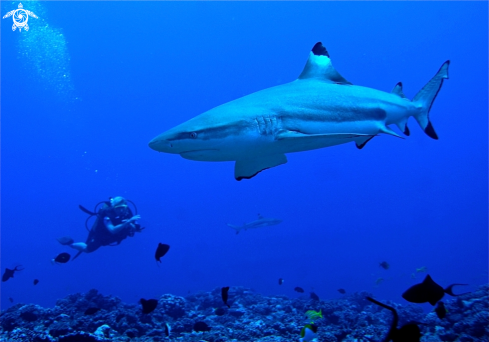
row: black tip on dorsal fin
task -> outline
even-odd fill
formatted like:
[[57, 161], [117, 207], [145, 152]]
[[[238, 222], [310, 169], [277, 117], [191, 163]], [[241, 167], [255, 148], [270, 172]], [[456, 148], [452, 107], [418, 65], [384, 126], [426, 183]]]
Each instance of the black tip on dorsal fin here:
[[328, 52], [321, 42], [319, 42], [315, 44], [311, 51], [312, 51], [314, 55], [321, 56], [325, 56], [330, 57], [330, 56]]
[[429, 121], [427, 126], [424, 130], [427, 135], [433, 139], [438, 140], [438, 137], [430, 121]]

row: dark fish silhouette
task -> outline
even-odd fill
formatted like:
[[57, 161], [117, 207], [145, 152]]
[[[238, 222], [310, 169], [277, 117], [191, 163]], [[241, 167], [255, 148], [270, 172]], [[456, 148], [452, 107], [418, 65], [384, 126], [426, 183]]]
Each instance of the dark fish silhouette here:
[[197, 332], [204, 332], [209, 331], [212, 329], [204, 322], [198, 321], [200, 322], [196, 322], [193, 327], [193, 330]]
[[8, 269], [7, 267], [2, 277], [2, 282], [4, 282], [11, 278], [13, 278], [16, 271], [21, 271], [25, 269], [21, 268], [23, 269], [17, 269], [23, 265], [18, 265], [20, 266], [17, 266], [13, 269]]
[[89, 307], [91, 308], [86, 309], [84, 313], [84, 315], [92, 315], [94, 314], [100, 310], [100, 308], [94, 307]]
[[455, 295], [453, 292], [453, 286], [460, 285], [468, 285], [466, 284], [451, 284], [445, 289], [433, 281], [431, 277], [428, 274], [423, 281], [423, 282], [412, 286], [401, 295], [406, 300], [410, 302], [417, 303], [425, 303], [427, 302], [434, 306], [438, 301], [442, 299], [445, 293], [449, 294], [451, 296], [459, 296], [467, 293]]
[[300, 287], [296, 287], [295, 286], [294, 291], [301, 293], [304, 293], [305, 292], [304, 289], [303, 289]]
[[40, 282], [39, 281], [38, 279], [34, 279], [33, 284], [36, 285]]
[[219, 316], [223, 316], [226, 312], [226, 310], [221, 307], [217, 308], [214, 311], [215, 315]]
[[64, 252], [55, 257], [52, 261], [56, 263], [65, 263], [69, 261], [71, 257], [69, 253]]
[[445, 316], [446, 318], [447, 310], [443, 302], [439, 301], [437, 304], [437, 306], [434, 311], [435, 311], [436, 315], [441, 319], [443, 319]]
[[145, 300], [146, 299], [140, 299], [140, 302], [142, 306], [142, 311], [144, 314], [148, 314], [154, 311], [156, 308], [158, 304], [158, 300], [154, 299]]
[[278, 282], [280, 286], [281, 285], [284, 283], [284, 279], [283, 278], [279, 278]]
[[318, 295], [313, 292], [310, 293], [310, 298], [313, 300], [318, 301], [320, 300], [318, 296]]
[[8, 297], [9, 300], [12, 304], [13, 302], [14, 301], [12, 297]]
[[222, 287], [221, 290], [221, 296], [224, 303], [224, 304], [228, 306], [229, 309], [230, 305], [227, 303], [228, 299], [228, 295], [229, 287]]
[[386, 337], [383, 341], [386, 342], [392, 341], [395, 342], [419, 342], [422, 335], [418, 326], [416, 322], [411, 322], [404, 325], [398, 330], [397, 326], [399, 318], [397, 311], [393, 308], [387, 305], [377, 301], [370, 297], [366, 297], [366, 299], [374, 303], [391, 311], [394, 317], [392, 321], [391, 326]]
[[337, 290], [339, 291], [338, 292], [342, 294], [345, 294], [347, 292], [343, 289], [341, 288]]
[[160, 259], [169, 251], [170, 247], [169, 245], [165, 244], [159, 243], [157, 249], [155, 253], [155, 259], [161, 263], [161, 261]]
[[385, 269], [385, 270], [389, 269], [390, 265], [385, 261], [384, 261], [380, 263], [379, 266]]

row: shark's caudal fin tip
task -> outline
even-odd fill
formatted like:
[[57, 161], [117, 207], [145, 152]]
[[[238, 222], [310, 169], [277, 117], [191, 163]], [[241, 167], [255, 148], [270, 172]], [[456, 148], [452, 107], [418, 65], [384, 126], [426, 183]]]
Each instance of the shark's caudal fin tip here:
[[319, 56], [325, 56], [330, 57], [330, 56], [327, 50], [321, 42], [319, 42], [315, 44], [311, 51], [312, 51], [314, 55]]
[[432, 124], [430, 120], [428, 123], [428, 124], [424, 130], [424, 131], [429, 137], [433, 139], [438, 140], [438, 136], [434, 129]]

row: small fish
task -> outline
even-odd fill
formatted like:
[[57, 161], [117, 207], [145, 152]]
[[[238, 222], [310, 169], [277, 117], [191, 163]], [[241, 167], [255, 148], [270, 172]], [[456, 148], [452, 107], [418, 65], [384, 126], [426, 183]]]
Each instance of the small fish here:
[[434, 311], [438, 317], [438, 318], [443, 319], [446, 315], [448, 311], [445, 306], [443, 302], [439, 301], [437, 304], [437, 306]]
[[65, 253], [61, 253], [53, 259], [52, 258], [52, 263], [65, 263], [69, 261], [71, 257], [69, 253], [63, 252]]
[[155, 253], [155, 259], [161, 263], [161, 261], [160, 259], [169, 251], [170, 247], [169, 245], [165, 244], [159, 243], [157, 249]]
[[416, 273], [425, 272], [427, 272], [427, 267], [424, 266], [416, 269]]
[[229, 287], [222, 287], [221, 290], [221, 296], [224, 303], [224, 304], [228, 306], [229, 309], [230, 305], [227, 303], [228, 299], [228, 295]]
[[317, 335], [317, 332], [318, 328], [316, 325], [312, 324], [306, 324], [301, 330], [300, 336], [302, 337], [298, 340], [301, 342], [309, 342], [315, 339]]
[[390, 265], [385, 261], [384, 261], [380, 263], [379, 266], [386, 270], [389, 269]]
[[2, 277], [2, 282], [4, 282], [11, 278], [13, 278], [16, 271], [21, 271], [25, 269], [21, 268], [23, 269], [17, 269], [17, 268], [22, 266], [23, 265], [18, 265], [20, 266], [17, 266], [13, 269], [8, 269], [7, 267]]
[[283, 278], [279, 278], [278, 282], [280, 286], [281, 285], [284, 283], [284, 279]]
[[339, 288], [341, 289], [338, 289], [338, 292], [342, 294], [345, 294], [346, 292], [343, 288]]
[[444, 289], [439, 285], [433, 281], [429, 274], [427, 275], [423, 281], [423, 282], [412, 286], [401, 295], [406, 300], [413, 303], [425, 303], [427, 302], [434, 306], [438, 301], [442, 299], [445, 293], [449, 294], [451, 296], [459, 296], [467, 293], [455, 295], [453, 292], [453, 286], [461, 285], [468, 285], [466, 284], [452, 284]]
[[304, 293], [305, 292], [304, 289], [303, 289], [300, 287], [295, 287], [294, 290], [295, 291], [299, 293]]
[[166, 337], [170, 337], [171, 332], [171, 328], [169, 324], [167, 323], [165, 323], [164, 330], [164, 332]]
[[12, 304], [13, 302], [14, 301], [12, 297], [8, 297], [9, 300]]
[[392, 307], [377, 301], [370, 297], [365, 298], [373, 303], [389, 310], [393, 313], [393, 320], [391, 324], [391, 327], [383, 341], [404, 342], [408, 341], [411, 342], [419, 342], [422, 336], [419, 327], [416, 323], [409, 323], [404, 325], [398, 330], [397, 326], [399, 319], [397, 311]]
[[211, 330], [211, 329], [205, 322], [199, 321], [200, 322], [196, 322], [193, 327], [193, 330], [197, 332], [206, 332]]
[[380, 277], [376, 279], [375, 284], [377, 286], [381, 284], [384, 280], [382, 277]]
[[33, 284], [36, 285], [40, 282], [39, 281], [38, 279], [34, 279]]
[[100, 310], [100, 308], [94, 307], [89, 307], [91, 308], [86, 309], [84, 313], [84, 315], [92, 315], [94, 314]]
[[215, 315], [219, 316], [223, 316], [226, 312], [226, 310], [221, 307], [217, 308], [214, 311]]
[[140, 302], [142, 306], [142, 311], [144, 314], [148, 314], [154, 311], [156, 308], [158, 304], [158, 300], [154, 299], [150, 299], [146, 300], [142, 298], [141, 297]]
[[322, 314], [322, 310], [321, 308], [319, 312], [312, 310], [310, 310], [306, 311], [305, 315], [311, 320], [319, 319], [323, 317]]
[[310, 293], [310, 298], [313, 300], [318, 301], [320, 300], [318, 296], [318, 295], [313, 292]]

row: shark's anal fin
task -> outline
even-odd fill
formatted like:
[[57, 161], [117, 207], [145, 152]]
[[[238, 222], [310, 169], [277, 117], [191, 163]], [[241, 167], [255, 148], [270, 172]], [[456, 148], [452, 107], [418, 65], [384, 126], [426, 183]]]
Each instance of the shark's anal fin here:
[[285, 154], [274, 154], [272, 155], [260, 156], [250, 159], [237, 160], [235, 164], [235, 179], [239, 181], [243, 179], [249, 179], [253, 177], [261, 171], [270, 168], [286, 163], [287, 161]]

